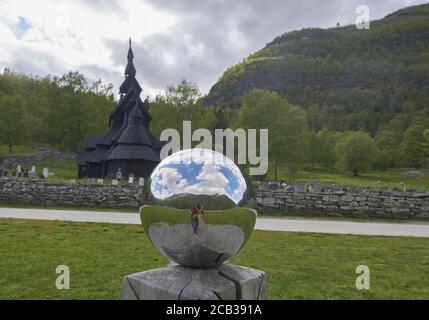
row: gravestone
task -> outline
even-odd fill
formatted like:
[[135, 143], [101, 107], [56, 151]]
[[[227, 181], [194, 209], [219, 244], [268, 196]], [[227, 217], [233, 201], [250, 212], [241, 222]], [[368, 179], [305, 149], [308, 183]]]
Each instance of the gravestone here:
[[313, 182], [311, 185], [311, 191], [314, 192], [321, 192], [321, 185], [317, 182]]
[[72, 184], [76, 184], [76, 180], [75, 179], [71, 179], [70, 182]]
[[31, 171], [34, 175], [36, 172], [36, 167], [34, 164], [31, 169]]
[[47, 178], [49, 175], [49, 169], [47, 168], [43, 168], [42, 174], [44, 178]]
[[416, 170], [410, 170], [412, 171], [408, 171], [403, 174], [404, 178], [409, 179], [421, 179], [425, 177], [425, 175], [422, 171]]
[[294, 192], [295, 190], [294, 186], [293, 185], [289, 185], [285, 187], [285, 191], [290, 192]]
[[112, 179], [112, 185], [114, 186], [118, 186], [119, 182], [117, 179]]
[[95, 183], [95, 179], [93, 178], [88, 178], [87, 181], [88, 184], [94, 184]]
[[122, 180], [122, 175], [121, 168], [119, 168], [116, 174], [116, 179], [120, 181]]
[[97, 182], [99, 185], [103, 185], [104, 183], [104, 179], [98, 179]]
[[132, 185], [134, 182], [134, 177], [129, 177], [128, 182], [128, 184]]
[[270, 182], [268, 185], [268, 190], [277, 190], [279, 187], [279, 183], [277, 182]]
[[299, 192], [302, 193], [307, 191], [307, 188], [305, 184], [298, 184], [294, 186], [294, 190], [295, 192]]
[[18, 165], [16, 171], [18, 174], [18, 175], [21, 174], [22, 169], [21, 165]]
[[145, 180], [142, 176], [139, 180], [139, 186], [144, 186], [145, 182]]
[[5, 177], [9, 176], [8, 175], [8, 170], [3, 170], [2, 176]]

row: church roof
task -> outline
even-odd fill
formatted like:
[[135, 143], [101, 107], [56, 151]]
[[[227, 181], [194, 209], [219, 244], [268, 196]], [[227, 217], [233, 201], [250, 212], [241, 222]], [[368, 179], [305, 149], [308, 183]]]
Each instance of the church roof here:
[[86, 135], [84, 138], [84, 143], [85, 149], [96, 149], [97, 147], [98, 142], [101, 140], [102, 136], [96, 135]]
[[156, 162], [160, 162], [160, 157], [159, 152], [156, 152], [152, 147], [145, 145], [133, 145], [133, 146], [122, 144], [116, 146], [112, 152], [108, 157], [107, 160], [142, 160]]
[[142, 90], [136, 78], [136, 70], [133, 63], [134, 55], [132, 49], [130, 40], [130, 45], [127, 56], [128, 62], [125, 71], [125, 79], [120, 88], [121, 99], [116, 107], [112, 112], [109, 118], [109, 129], [103, 137], [91, 137], [85, 138], [86, 151], [82, 153], [78, 161], [78, 165], [91, 164], [99, 164], [113, 160], [141, 160], [153, 162], [160, 162], [160, 157], [161, 143], [157, 140], [149, 130], [149, 124], [152, 119], [149, 113], [149, 107], [147, 99], [143, 102], [140, 97]]

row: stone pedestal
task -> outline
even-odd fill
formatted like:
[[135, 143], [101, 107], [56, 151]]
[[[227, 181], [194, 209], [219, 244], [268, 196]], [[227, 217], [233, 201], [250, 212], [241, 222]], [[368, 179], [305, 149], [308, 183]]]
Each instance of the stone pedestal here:
[[194, 269], [185, 267], [178, 265], [171, 265], [164, 268], [157, 269], [126, 276], [123, 281], [123, 286], [121, 296], [121, 300], [262, 300], [266, 299], [266, 292], [267, 280], [265, 272], [258, 270], [245, 267], [228, 264], [224, 264], [210, 269]]

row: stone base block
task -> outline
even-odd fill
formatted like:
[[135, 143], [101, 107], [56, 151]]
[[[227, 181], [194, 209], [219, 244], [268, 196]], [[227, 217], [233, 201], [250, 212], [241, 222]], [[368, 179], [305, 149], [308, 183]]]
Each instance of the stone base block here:
[[178, 265], [171, 265], [167, 267], [129, 275], [124, 278], [121, 296], [121, 300], [262, 300], [266, 299], [267, 278], [265, 272], [258, 270], [245, 267], [228, 264], [223, 264], [214, 268], [208, 269], [194, 269], [185, 267]]

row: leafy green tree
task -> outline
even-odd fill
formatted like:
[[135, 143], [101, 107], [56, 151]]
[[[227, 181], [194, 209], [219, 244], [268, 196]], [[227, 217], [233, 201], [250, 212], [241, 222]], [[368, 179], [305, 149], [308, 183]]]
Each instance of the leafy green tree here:
[[164, 94], [159, 94], [150, 104], [150, 112], [153, 119], [151, 126], [151, 130], [158, 138], [164, 129], [171, 128], [182, 132], [183, 121], [191, 121], [193, 130], [201, 128], [213, 129], [217, 121], [216, 116], [215, 109], [204, 107], [200, 97], [199, 89], [196, 85], [184, 80], [176, 86], [172, 85], [168, 86]]
[[335, 147], [336, 140], [334, 134], [326, 128], [322, 128], [318, 133], [311, 133], [309, 140], [309, 146], [308, 161], [311, 166], [320, 165], [325, 168], [334, 168], [336, 160]]
[[336, 146], [337, 166], [341, 169], [347, 170], [352, 172], [354, 176], [358, 176], [360, 173], [370, 169], [375, 160], [378, 151], [374, 141], [373, 140], [370, 135], [364, 132], [351, 132], [345, 136], [345, 138], [339, 141]]
[[0, 144], [4, 144], [8, 146], [9, 153], [12, 153], [13, 146], [19, 144], [26, 142], [28, 136], [27, 131], [28, 127], [26, 122], [27, 116], [23, 98], [19, 96], [2, 95], [0, 98]]
[[292, 173], [306, 162], [307, 150], [308, 126], [305, 111], [301, 108], [290, 105], [288, 101], [275, 92], [270, 92], [258, 89], [252, 91], [244, 97], [237, 122], [235, 128], [254, 129], [269, 129], [269, 158], [274, 164], [274, 178], [278, 179], [278, 168], [281, 163], [286, 164]]
[[397, 140], [398, 139], [397, 135], [394, 131], [387, 129], [383, 130], [379, 130], [375, 136], [375, 140], [376, 144], [380, 151], [380, 156], [378, 160], [376, 165], [378, 169], [383, 169], [397, 165], [400, 161], [400, 151], [398, 146], [399, 144]]
[[401, 148], [403, 164], [411, 167], [420, 168], [424, 164], [427, 154], [426, 150], [427, 146], [423, 133], [424, 131], [422, 126], [416, 125], [411, 125], [406, 131], [404, 135], [404, 139], [400, 147]]

